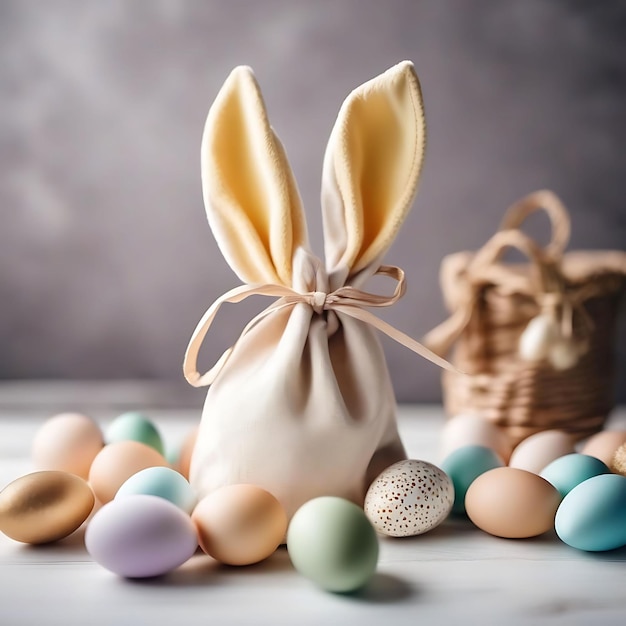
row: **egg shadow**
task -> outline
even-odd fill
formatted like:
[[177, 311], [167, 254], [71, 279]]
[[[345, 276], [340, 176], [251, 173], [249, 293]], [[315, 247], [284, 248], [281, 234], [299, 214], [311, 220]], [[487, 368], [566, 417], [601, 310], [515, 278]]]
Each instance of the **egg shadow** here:
[[56, 554], [61, 558], [66, 559], [70, 556], [74, 556], [77, 550], [87, 555], [84, 542], [85, 532], [85, 527], [81, 526], [75, 531], [69, 535], [56, 541], [34, 544], [21, 544], [21, 549], [31, 552], [45, 552], [48, 554]]
[[582, 551], [572, 547], [567, 546], [578, 554], [582, 554], [584, 559], [609, 562], [626, 562], [626, 545], [615, 549], [604, 551], [592, 552], [594, 551]]
[[172, 571], [161, 576], [141, 578], [131, 578], [127, 579], [130, 583], [140, 586], [182, 587], [216, 585], [228, 583], [232, 578], [239, 578], [243, 574], [254, 575], [261, 574], [265, 576], [283, 572], [287, 570], [293, 569], [286, 550], [279, 548], [274, 554], [259, 563], [241, 566], [232, 566], [221, 563], [199, 550], [184, 564]]
[[397, 603], [408, 599], [417, 595], [418, 590], [407, 581], [395, 575], [377, 572], [379, 573], [374, 574], [367, 584], [363, 587], [353, 592], [349, 593], [337, 594], [351, 600], [374, 604], [378, 604]]

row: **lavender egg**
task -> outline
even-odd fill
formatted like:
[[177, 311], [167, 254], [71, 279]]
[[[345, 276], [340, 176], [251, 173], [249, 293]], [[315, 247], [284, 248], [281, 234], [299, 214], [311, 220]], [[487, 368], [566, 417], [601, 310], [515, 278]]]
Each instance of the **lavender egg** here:
[[186, 562], [195, 553], [198, 543], [195, 527], [189, 516], [173, 503], [156, 496], [139, 494], [112, 501], [103, 506], [94, 516], [88, 526], [85, 535], [85, 543], [87, 550], [94, 560], [107, 569], [122, 577], [131, 578], [143, 578], [163, 575]]

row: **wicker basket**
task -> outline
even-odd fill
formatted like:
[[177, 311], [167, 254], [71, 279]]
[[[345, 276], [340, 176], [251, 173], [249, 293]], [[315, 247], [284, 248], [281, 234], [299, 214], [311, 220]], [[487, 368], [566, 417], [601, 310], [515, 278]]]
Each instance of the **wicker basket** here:
[[[445, 371], [443, 375], [444, 402], [447, 414], [479, 413], [504, 428], [514, 444], [538, 431], [555, 428], [569, 432], [579, 439], [601, 430], [614, 402], [614, 335], [620, 301], [626, 289], [626, 253], [620, 251], [564, 252], [569, 239], [570, 223], [567, 211], [556, 196], [548, 191], [539, 191], [524, 198], [509, 209], [498, 232], [476, 253], [462, 252], [445, 257], [441, 269], [441, 281], [445, 302], [453, 316], [428, 334], [423, 342], [442, 357], [454, 346], [452, 361], [463, 373]], [[541, 209], [547, 212], [552, 224], [552, 240], [543, 248], [518, 229], [528, 215]], [[518, 248], [529, 260], [527, 264], [513, 265], [500, 261], [506, 248]]]

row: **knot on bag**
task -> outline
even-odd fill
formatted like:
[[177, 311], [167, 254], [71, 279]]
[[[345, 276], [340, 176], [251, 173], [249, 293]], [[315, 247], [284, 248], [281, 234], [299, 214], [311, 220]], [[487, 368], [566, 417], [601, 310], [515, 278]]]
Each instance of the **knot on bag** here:
[[[588, 347], [587, 340], [594, 326], [582, 302], [601, 292], [601, 288], [592, 282], [574, 292], [568, 289], [561, 267], [562, 257], [569, 238], [570, 224], [568, 212], [558, 198], [550, 191], [539, 191], [526, 197], [509, 209], [498, 232], [474, 255], [463, 272], [464, 286], [459, 296], [454, 314], [426, 335], [423, 342], [441, 356], [446, 354], [470, 323], [486, 287], [495, 287], [504, 295], [522, 294], [531, 297], [539, 307], [539, 315], [530, 321], [525, 340], [524, 333], [520, 339], [520, 356], [528, 360], [548, 359], [556, 369], [566, 369], [573, 366]], [[552, 223], [552, 240], [543, 248], [518, 228], [529, 214], [540, 209], [545, 210]], [[515, 248], [530, 260], [530, 277], [516, 274], [499, 262], [506, 248]], [[528, 336], [543, 336], [536, 350], [527, 350], [523, 347], [531, 342]], [[575, 329], [574, 321], [575, 316], [582, 322]], [[569, 358], [563, 360], [564, 347], [568, 352]], [[551, 353], [558, 353], [560, 357], [551, 358]], [[540, 325], [546, 326], [540, 333], [537, 329]]]
[[[214, 382], [240, 340], [265, 317], [285, 308], [303, 303], [311, 307], [314, 313], [320, 315], [325, 309], [341, 313], [370, 325], [404, 346], [442, 368], [458, 372], [448, 361], [436, 354], [414, 339], [384, 321], [365, 309], [364, 307], [386, 307], [392, 305], [402, 297], [406, 290], [405, 274], [400, 268], [393, 266], [381, 266], [374, 274], [388, 277], [396, 281], [396, 287], [391, 295], [375, 294], [357, 289], [349, 285], [343, 286], [328, 294], [321, 291], [313, 291], [302, 293], [284, 285], [271, 284], [242, 285], [225, 293], [214, 302], [201, 319], [192, 335], [184, 357], [183, 370], [185, 378], [192, 386], [199, 387], [210, 385]], [[197, 359], [201, 345], [216, 315], [222, 304], [240, 302], [253, 295], [258, 295], [279, 298], [276, 302], [253, 318], [245, 327], [234, 345], [227, 349], [218, 360], [206, 373], [201, 375], [197, 369]]]
[[328, 295], [324, 292], [316, 291], [315, 290], [308, 300], [308, 302], [317, 314], [321, 314], [326, 307]]

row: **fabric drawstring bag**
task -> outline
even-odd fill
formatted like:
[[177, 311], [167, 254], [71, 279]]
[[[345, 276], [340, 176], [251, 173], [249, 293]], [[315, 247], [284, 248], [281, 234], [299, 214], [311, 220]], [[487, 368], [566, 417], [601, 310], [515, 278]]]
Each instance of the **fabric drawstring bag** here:
[[[381, 259], [396, 236], [412, 204], [424, 156], [425, 122], [419, 82], [411, 62], [403, 62], [355, 90], [344, 102], [329, 140], [323, 165], [322, 208], [326, 264], [311, 253], [299, 193], [282, 145], [270, 125], [258, 85], [250, 68], [238, 67], [230, 74], [209, 111], [201, 147], [203, 194], [209, 223], [225, 259], [244, 284], [219, 297], [202, 318], [192, 336], [184, 360], [184, 377], [195, 387], [210, 385], [191, 462], [190, 481], [200, 496], [227, 484], [253, 483], [277, 496], [290, 517], [305, 501], [321, 495], [341, 496], [361, 505], [368, 485], [383, 469], [406, 456], [396, 425], [394, 393], [377, 329], [445, 368], [446, 362], [366, 309], [393, 305], [405, 292], [405, 277], [399, 268], [381, 265]], [[222, 303], [237, 303], [252, 295], [269, 296], [274, 301], [248, 324], [234, 344], [204, 376], [196, 370], [199, 348]], [[375, 295], [363, 289], [367, 280], [377, 274], [396, 282], [392, 295]]]
[[[444, 403], [448, 414], [478, 413], [501, 427], [508, 435], [513, 446], [536, 432], [552, 429], [565, 430], [579, 440], [600, 430], [614, 405], [615, 359], [615, 334], [620, 305], [626, 292], [626, 252], [616, 250], [566, 251], [570, 235], [570, 216], [560, 199], [551, 191], [541, 190], [524, 197], [509, 208], [498, 231], [476, 252], [458, 252], [443, 258], [440, 276], [444, 299], [452, 315], [424, 337], [424, 344], [443, 357], [452, 351], [452, 361], [464, 374], [447, 370], [443, 376]], [[552, 224], [549, 244], [542, 246], [520, 229], [527, 217], [536, 212], [545, 212]], [[503, 254], [513, 248], [527, 258], [527, 262], [509, 263], [503, 261]]]

